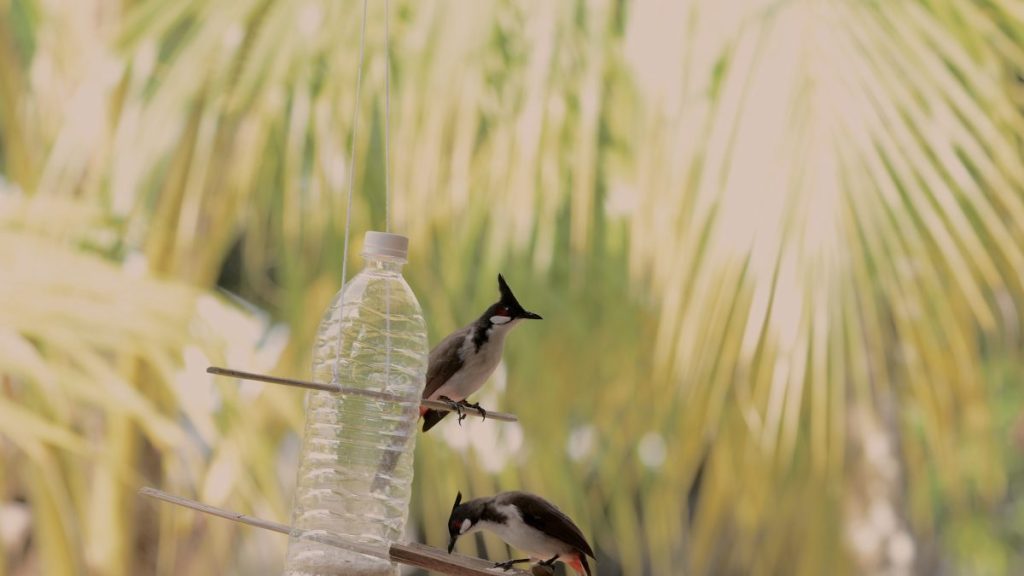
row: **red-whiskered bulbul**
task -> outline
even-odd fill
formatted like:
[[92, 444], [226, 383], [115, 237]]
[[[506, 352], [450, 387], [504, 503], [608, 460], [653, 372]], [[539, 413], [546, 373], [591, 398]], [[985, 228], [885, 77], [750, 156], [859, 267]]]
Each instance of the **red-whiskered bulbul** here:
[[[500, 273], [498, 279], [500, 300], [489, 306], [481, 316], [472, 323], [450, 334], [430, 351], [426, 383], [423, 394], [424, 399], [449, 401], [458, 407], [469, 406], [480, 409], [479, 405], [467, 403], [466, 398], [478, 390], [492, 374], [501, 359], [505, 338], [509, 331], [523, 319], [543, 319], [540, 315], [527, 311], [520, 305]], [[447, 411], [420, 409], [424, 420], [423, 431], [427, 431], [448, 415]], [[460, 422], [466, 416], [459, 411]]]
[[562, 561], [573, 569], [578, 575], [592, 576], [586, 556], [596, 559], [591, 547], [573, 521], [554, 505], [539, 496], [519, 491], [499, 493], [492, 497], [479, 498], [460, 504], [462, 496], [460, 491], [457, 496], [448, 523], [450, 538], [448, 548], [450, 554], [460, 536], [482, 530], [493, 532], [509, 545], [529, 554], [529, 558], [512, 560], [496, 563], [496, 567], [510, 569], [514, 564], [536, 560], [540, 565], [550, 566], [556, 561]]

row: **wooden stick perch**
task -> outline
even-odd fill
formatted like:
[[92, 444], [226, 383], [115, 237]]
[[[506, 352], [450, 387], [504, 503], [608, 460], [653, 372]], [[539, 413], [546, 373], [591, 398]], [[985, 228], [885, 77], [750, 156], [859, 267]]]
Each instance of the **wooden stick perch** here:
[[[403, 400], [399, 396], [383, 392], [353, 388], [302, 380], [272, 376], [219, 367], [211, 366], [206, 371], [211, 374], [232, 377], [242, 379], [323, 391], [362, 396], [376, 399], [399, 402]], [[452, 412], [457, 411], [446, 402], [422, 399], [420, 405], [426, 408]], [[511, 414], [487, 410], [485, 418], [507, 422], [517, 422], [519, 418]], [[465, 413], [483, 417], [483, 412], [477, 408], [463, 406], [462, 409]]]
[[139, 490], [140, 495], [256, 527], [289, 535], [298, 535], [310, 540], [371, 556], [454, 576], [493, 576], [497, 575], [518, 576], [528, 576], [529, 573], [517, 569], [507, 570], [495, 568], [493, 563], [482, 559], [455, 554], [448, 554], [443, 550], [416, 543], [392, 543], [387, 551], [376, 547], [352, 541], [333, 534], [314, 534], [283, 524], [219, 508], [193, 500], [173, 495], [151, 487], [145, 487]]

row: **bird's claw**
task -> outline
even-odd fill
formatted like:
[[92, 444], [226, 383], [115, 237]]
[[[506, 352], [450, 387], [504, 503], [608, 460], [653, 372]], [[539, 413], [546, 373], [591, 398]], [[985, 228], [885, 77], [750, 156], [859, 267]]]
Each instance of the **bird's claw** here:
[[465, 407], [473, 408], [478, 411], [479, 411], [482, 418], [482, 420], [486, 420], [487, 415], [487, 411], [481, 407], [479, 403], [470, 403], [464, 399], [460, 404]]
[[457, 402], [446, 396], [438, 396], [438, 400], [444, 402], [449, 405], [452, 409], [458, 416], [458, 422], [460, 426], [462, 422], [466, 417], [463, 407], [465, 401]]
[[551, 558], [547, 560], [538, 563], [539, 566], [543, 566], [552, 567], [557, 560], [559, 559], [559, 555], [556, 555]]
[[513, 559], [503, 562], [498, 562], [494, 564], [494, 568], [500, 568], [506, 571], [513, 569], [515, 565], [521, 563], [530, 561], [529, 557], [522, 559]]

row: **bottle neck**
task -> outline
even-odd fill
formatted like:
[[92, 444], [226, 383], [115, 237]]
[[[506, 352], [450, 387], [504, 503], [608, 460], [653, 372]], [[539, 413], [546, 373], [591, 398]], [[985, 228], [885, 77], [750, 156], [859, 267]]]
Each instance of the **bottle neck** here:
[[383, 256], [365, 256], [365, 263], [364, 270], [377, 274], [390, 274], [401, 275], [401, 271], [405, 261], [400, 259]]

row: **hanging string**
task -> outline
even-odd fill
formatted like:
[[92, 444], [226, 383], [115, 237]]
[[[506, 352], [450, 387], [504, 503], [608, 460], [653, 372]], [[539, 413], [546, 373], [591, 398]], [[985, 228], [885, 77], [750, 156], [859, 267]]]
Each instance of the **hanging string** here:
[[385, 63], [385, 153], [385, 219], [386, 231], [390, 232], [390, 168], [390, 75], [389, 22], [390, 18], [389, 13], [389, 0], [385, 0], [385, 36], [384, 41]]
[[[389, 140], [390, 126], [390, 73], [389, 24], [390, 17], [389, 0], [385, 0], [385, 36], [384, 41], [385, 75], [385, 157], [384, 165], [385, 179], [385, 222], [386, 232], [390, 232], [390, 163], [389, 159], [390, 144]], [[391, 283], [388, 281], [386, 291], [386, 306], [385, 325], [386, 343], [385, 386], [390, 388], [390, 368], [392, 348], [390, 314], [391, 316]]]
[[338, 372], [342, 340], [342, 318], [344, 299], [344, 291], [347, 280], [347, 266], [351, 221], [355, 168], [355, 153], [361, 90], [361, 86], [365, 49], [365, 35], [367, 16], [367, 0], [363, 0], [363, 4], [360, 34], [360, 45], [357, 71], [355, 101], [352, 116], [352, 125], [350, 141], [349, 177], [342, 261], [342, 280], [337, 303], [338, 315], [338, 336], [336, 340], [335, 361], [333, 365], [333, 382], [340, 382]]

